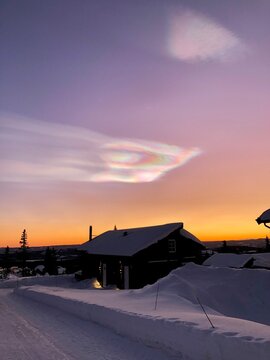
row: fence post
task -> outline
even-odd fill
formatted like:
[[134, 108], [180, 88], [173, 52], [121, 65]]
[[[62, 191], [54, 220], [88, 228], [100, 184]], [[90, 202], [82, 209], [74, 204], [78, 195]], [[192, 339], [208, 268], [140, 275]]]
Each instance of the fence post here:
[[154, 310], [158, 309], [157, 308], [157, 305], [159, 293], [159, 282], [157, 282], [157, 289], [155, 302], [155, 306]]

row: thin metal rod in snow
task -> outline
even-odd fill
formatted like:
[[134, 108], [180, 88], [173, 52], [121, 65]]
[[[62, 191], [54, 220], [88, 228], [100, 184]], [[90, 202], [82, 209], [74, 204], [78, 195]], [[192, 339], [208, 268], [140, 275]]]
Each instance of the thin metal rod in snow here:
[[206, 317], [211, 325], [213, 327], [211, 328], [215, 328], [212, 322], [206, 312], [202, 304], [197, 296], [196, 297], [196, 298], [203, 311], [206, 316]]
[[157, 308], [158, 299], [159, 293], [159, 282], [157, 282], [157, 289], [155, 302], [155, 306], [154, 310], [158, 309]]

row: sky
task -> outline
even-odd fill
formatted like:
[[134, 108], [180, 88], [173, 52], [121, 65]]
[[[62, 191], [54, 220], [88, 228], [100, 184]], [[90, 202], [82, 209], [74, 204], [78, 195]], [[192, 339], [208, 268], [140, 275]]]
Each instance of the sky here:
[[29, 245], [68, 244], [82, 243], [88, 239], [88, 228], [91, 223], [95, 236], [109, 229], [148, 226], [182, 221], [186, 229], [202, 240], [240, 239], [265, 237], [270, 232], [262, 225], [258, 226], [255, 220], [268, 207], [270, 175], [268, 167], [269, 160], [270, 26], [269, 18], [270, 4], [269, 0], [206, 0], [202, 1], [188, 0], [113, 0], [2, 0], [0, 6], [0, 45], [1, 49], [0, 66], [0, 246], [18, 246], [23, 228], [28, 231]]

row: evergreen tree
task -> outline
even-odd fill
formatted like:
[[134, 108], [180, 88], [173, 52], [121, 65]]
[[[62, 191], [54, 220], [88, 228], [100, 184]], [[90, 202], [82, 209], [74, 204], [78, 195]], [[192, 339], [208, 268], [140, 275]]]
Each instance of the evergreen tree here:
[[28, 248], [27, 233], [25, 228], [22, 233], [20, 242], [21, 246], [20, 245], [21, 250], [22, 268], [22, 275], [25, 276], [26, 271], [25, 267], [26, 268], [27, 250], [29, 247]]
[[25, 228], [22, 233], [20, 242], [21, 246], [21, 249], [26, 250], [28, 248], [27, 239], [27, 233]]
[[222, 243], [221, 250], [220, 250], [222, 253], [229, 252], [228, 248], [227, 241], [224, 240]]

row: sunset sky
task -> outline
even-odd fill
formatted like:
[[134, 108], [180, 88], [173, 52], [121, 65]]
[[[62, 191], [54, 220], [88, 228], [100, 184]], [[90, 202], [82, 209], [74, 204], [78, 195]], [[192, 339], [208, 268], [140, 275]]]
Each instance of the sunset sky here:
[[1, 49], [0, 66], [0, 246], [18, 246], [23, 229], [27, 229], [30, 245], [67, 244], [83, 243], [88, 238], [88, 226], [92, 223], [94, 236], [108, 229], [147, 226], [182, 221], [186, 229], [202, 240], [244, 239], [270, 236], [269, 230], [255, 222], [255, 218], [270, 207], [270, 41], [269, 0], [146, 0], [2, 0], [0, 6], [0, 45]]

